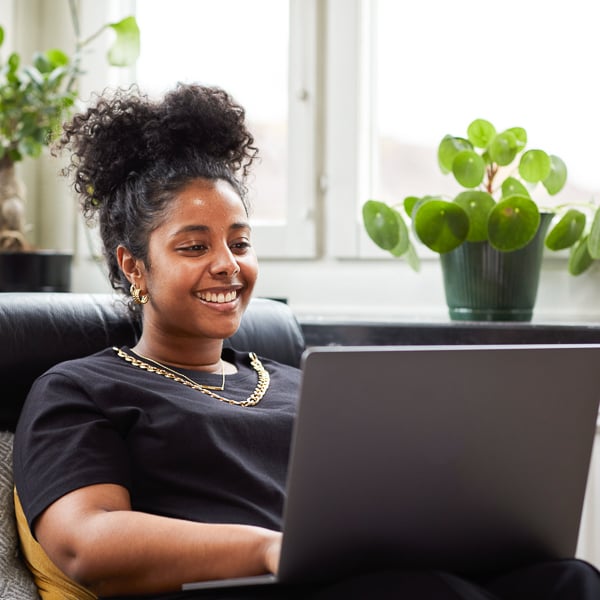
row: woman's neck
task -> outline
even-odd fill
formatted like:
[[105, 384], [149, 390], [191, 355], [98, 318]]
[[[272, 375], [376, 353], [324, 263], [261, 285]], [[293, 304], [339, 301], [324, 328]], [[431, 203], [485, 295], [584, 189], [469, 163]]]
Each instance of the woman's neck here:
[[143, 334], [132, 350], [138, 355], [170, 366], [193, 370], [220, 373], [223, 368], [221, 357], [223, 341], [219, 339], [191, 340], [173, 340], [155, 339]]

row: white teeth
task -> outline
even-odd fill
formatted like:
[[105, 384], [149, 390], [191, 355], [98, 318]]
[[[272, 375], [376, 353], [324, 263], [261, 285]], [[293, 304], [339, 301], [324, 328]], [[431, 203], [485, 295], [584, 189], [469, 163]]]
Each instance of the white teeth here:
[[220, 303], [229, 302], [233, 300], [237, 297], [237, 292], [235, 291], [224, 293], [201, 293], [200, 296], [202, 300], [209, 302]]

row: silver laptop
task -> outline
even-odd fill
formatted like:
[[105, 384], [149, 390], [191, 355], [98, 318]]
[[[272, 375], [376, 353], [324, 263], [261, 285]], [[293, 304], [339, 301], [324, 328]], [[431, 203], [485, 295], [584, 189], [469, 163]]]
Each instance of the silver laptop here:
[[334, 579], [372, 568], [441, 569], [468, 576], [507, 570], [533, 561], [573, 557], [576, 547], [600, 400], [600, 345], [519, 345], [511, 346], [329, 347], [308, 349], [303, 358], [303, 376], [289, 468], [279, 575], [185, 584], [183, 590], [271, 583], [303, 583]]

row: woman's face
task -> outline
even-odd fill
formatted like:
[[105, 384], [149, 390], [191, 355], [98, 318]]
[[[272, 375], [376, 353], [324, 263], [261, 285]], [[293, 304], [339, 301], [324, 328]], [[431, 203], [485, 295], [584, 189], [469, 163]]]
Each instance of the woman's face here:
[[141, 266], [143, 277], [137, 285], [150, 295], [150, 302], [144, 306], [144, 332], [150, 327], [158, 329], [162, 335], [185, 337], [227, 338], [237, 330], [252, 293], [258, 273], [257, 259], [251, 244], [251, 233], [245, 209], [239, 196], [227, 182], [220, 180], [213, 181], [198, 179], [188, 185], [177, 194], [160, 225], [150, 235], [147, 267]]

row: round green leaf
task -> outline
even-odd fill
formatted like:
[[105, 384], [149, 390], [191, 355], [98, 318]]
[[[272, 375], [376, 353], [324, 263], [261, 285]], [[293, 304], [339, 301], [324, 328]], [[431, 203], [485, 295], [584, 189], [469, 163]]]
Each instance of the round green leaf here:
[[111, 65], [120, 67], [127, 66], [134, 64], [139, 56], [140, 50], [140, 31], [135, 17], [130, 16], [120, 21], [109, 25], [116, 32], [116, 40], [109, 49], [108, 54], [108, 61]]
[[452, 164], [452, 171], [458, 183], [465, 187], [470, 188], [476, 187], [482, 183], [485, 172], [485, 163], [482, 157], [472, 150], [462, 150], [456, 155]]
[[488, 237], [487, 224], [490, 211], [496, 203], [493, 198], [489, 193], [482, 191], [466, 191], [457, 195], [454, 201], [462, 207], [468, 215], [470, 224], [467, 241], [472, 242], [477, 242], [486, 241]]
[[499, 202], [490, 212], [488, 223], [488, 235], [490, 244], [499, 251], [512, 251], [523, 247], [529, 243], [536, 234], [540, 221], [540, 215], [536, 204], [529, 197], [514, 195]]
[[541, 182], [550, 195], [554, 195], [563, 189], [567, 179], [567, 168], [565, 163], [558, 157], [553, 155], [549, 155], [551, 166], [549, 175]]
[[585, 236], [571, 248], [568, 265], [569, 274], [576, 276], [586, 271], [591, 266], [593, 259], [589, 252], [588, 237]]
[[532, 183], [537, 183], [544, 180], [549, 176], [551, 168], [551, 163], [550, 158], [547, 153], [542, 150], [529, 150], [522, 155], [519, 164], [518, 170], [521, 177], [526, 181]]
[[7, 63], [9, 68], [9, 73], [15, 73], [18, 69], [20, 65], [20, 59], [19, 55], [13, 52], [9, 55]]
[[46, 58], [51, 66], [51, 70], [56, 67], [63, 67], [69, 64], [70, 60], [68, 56], [62, 51], [58, 49], [51, 49], [44, 53]]
[[474, 147], [482, 148], [486, 148], [491, 140], [496, 134], [495, 128], [489, 121], [482, 119], [476, 119], [468, 126], [467, 133], [468, 138]]
[[425, 201], [416, 207], [413, 222], [415, 232], [421, 242], [434, 251], [440, 253], [448, 252], [456, 248], [466, 240], [469, 229], [469, 219], [466, 212], [458, 204], [442, 200], [431, 199]]
[[379, 201], [369, 200], [363, 205], [362, 212], [363, 220], [367, 233], [374, 243], [381, 248], [389, 251], [397, 247], [400, 242], [400, 235], [396, 213], [395, 211], [384, 203]]
[[396, 223], [398, 230], [399, 235], [399, 239], [398, 244], [391, 249], [390, 252], [393, 256], [399, 257], [403, 255], [408, 251], [410, 242], [409, 231], [400, 213], [393, 209], [396, 217]]
[[516, 139], [517, 143], [518, 151], [523, 150], [527, 143], [527, 137], [526, 130], [521, 127], [514, 127], [506, 130], [514, 135]]
[[4, 33], [4, 29], [1, 25], [0, 28], [0, 46], [3, 44], [5, 35]]
[[508, 165], [513, 161], [520, 149], [519, 142], [517, 138], [513, 132], [507, 130], [495, 136], [491, 141], [487, 150], [491, 160], [499, 165], [504, 166]]
[[588, 241], [588, 249], [590, 254], [593, 259], [597, 259], [600, 258], [600, 209], [598, 209], [595, 214], [593, 219]]
[[503, 182], [501, 186], [501, 197], [504, 198], [514, 195], [518, 195], [523, 196], [530, 197], [529, 191], [527, 189], [519, 180], [513, 177], [507, 177]]
[[419, 197], [413, 196], [409, 196], [404, 199], [403, 203], [404, 209], [407, 215], [411, 215], [415, 205], [420, 199]]
[[448, 175], [452, 170], [452, 165], [455, 157], [460, 151], [473, 149], [472, 144], [467, 140], [463, 138], [446, 135], [442, 140], [438, 148], [438, 162], [441, 172]]
[[547, 235], [545, 242], [546, 247], [554, 251], [561, 250], [573, 246], [580, 238], [585, 228], [586, 219], [586, 215], [580, 211], [573, 209], [569, 209]]
[[425, 202], [432, 200], [443, 200], [442, 196], [436, 195], [426, 195], [420, 198], [414, 197], [408, 197], [405, 199], [404, 206], [405, 210], [411, 219], [414, 220], [414, 216], [419, 207]]
[[419, 272], [420, 268], [420, 260], [417, 253], [415, 248], [411, 241], [409, 245], [406, 255], [406, 260], [409, 265], [414, 272]]

